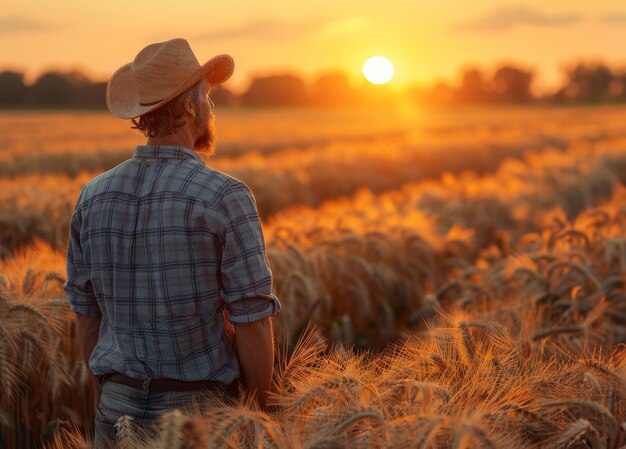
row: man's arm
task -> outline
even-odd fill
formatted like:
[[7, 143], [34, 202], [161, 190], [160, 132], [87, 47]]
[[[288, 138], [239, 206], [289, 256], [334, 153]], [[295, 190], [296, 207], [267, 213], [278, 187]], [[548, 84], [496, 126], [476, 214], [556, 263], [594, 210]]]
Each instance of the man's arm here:
[[266, 409], [266, 392], [270, 390], [273, 368], [274, 355], [272, 322], [270, 316], [259, 320], [246, 323], [235, 323], [235, 337], [239, 362], [244, 384], [248, 392], [255, 392], [257, 401], [262, 410]]
[[235, 340], [241, 375], [246, 390], [255, 395], [261, 408], [265, 408], [265, 393], [270, 389], [273, 367], [273, 331], [270, 317], [282, 309], [279, 300], [272, 292], [272, 275], [269, 265], [262, 228], [253, 194], [244, 183], [238, 182], [224, 195], [221, 206], [226, 220], [226, 226], [222, 235], [223, 249], [220, 265], [221, 283], [220, 294], [224, 302], [227, 320], [235, 326]]
[[94, 389], [95, 395], [95, 407], [98, 407], [100, 400], [101, 392], [100, 387], [95, 377], [89, 367], [89, 359], [97, 343], [101, 320], [101, 316], [95, 317], [83, 315], [79, 313], [76, 313], [76, 328], [78, 341], [85, 365], [86, 365], [90, 380]]

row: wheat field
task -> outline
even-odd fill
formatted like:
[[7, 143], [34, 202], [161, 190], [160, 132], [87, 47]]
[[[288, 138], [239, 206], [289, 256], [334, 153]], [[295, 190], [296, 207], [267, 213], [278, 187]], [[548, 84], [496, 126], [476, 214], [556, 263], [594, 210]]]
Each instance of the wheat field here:
[[[626, 448], [626, 128], [626, 107], [565, 109], [511, 108], [401, 111], [387, 115], [368, 111], [226, 111], [218, 120], [218, 153], [209, 164], [246, 182], [256, 195], [276, 291], [284, 308], [274, 319], [278, 352], [269, 409], [262, 413], [245, 397], [235, 404], [205, 397], [199, 409], [164, 414], [157, 435], [147, 434], [129, 419], [119, 420], [120, 448], [202, 448]], [[92, 177], [129, 157], [141, 137], [102, 114], [45, 113], [0, 115], [0, 287], [0, 448], [88, 448], [94, 415], [86, 368], [79, 354], [72, 314], [62, 292], [69, 217], [80, 188]]]

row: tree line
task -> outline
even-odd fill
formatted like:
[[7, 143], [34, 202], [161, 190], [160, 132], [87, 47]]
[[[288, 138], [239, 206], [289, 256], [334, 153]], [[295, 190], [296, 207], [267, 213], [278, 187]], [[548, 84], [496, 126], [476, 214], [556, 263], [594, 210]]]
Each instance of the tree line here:
[[532, 103], [577, 104], [626, 103], [626, 70], [612, 69], [604, 63], [577, 63], [564, 70], [564, 83], [554, 91], [540, 96], [533, 95], [532, 88], [535, 77], [534, 72], [510, 65], [500, 66], [489, 76], [477, 68], [469, 68], [464, 70], [457, 85], [450, 85], [441, 81], [428, 89], [412, 88], [412, 95], [417, 101], [429, 103], [475, 104], [496, 103], [515, 103], [519, 104]]
[[[416, 102], [433, 104], [546, 103], [585, 104], [626, 102], [626, 71], [615, 70], [602, 63], [578, 63], [565, 70], [564, 84], [555, 91], [539, 97], [533, 94], [532, 88], [535, 77], [533, 71], [510, 65], [500, 66], [491, 75], [477, 68], [464, 69], [456, 85], [440, 82], [428, 87], [413, 86], [406, 91], [407, 98]], [[254, 77], [245, 91], [238, 96], [222, 85], [216, 87], [212, 92], [213, 101], [218, 105], [265, 106], [346, 106], [393, 103], [393, 95], [387, 87], [367, 84], [361, 87], [352, 87], [343, 72], [330, 72], [319, 75], [312, 83], [307, 83], [297, 75], [282, 74]], [[0, 72], [0, 107], [9, 108], [51, 107], [74, 107], [105, 108], [106, 82], [93, 81], [78, 71], [61, 72], [53, 71], [44, 73], [31, 84], [25, 84], [23, 73], [7, 70]]]

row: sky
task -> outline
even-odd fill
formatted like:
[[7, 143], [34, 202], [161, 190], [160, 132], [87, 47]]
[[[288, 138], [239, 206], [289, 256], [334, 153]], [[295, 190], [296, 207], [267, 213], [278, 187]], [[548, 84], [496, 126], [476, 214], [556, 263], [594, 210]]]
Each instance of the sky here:
[[144, 46], [176, 37], [186, 37], [201, 64], [220, 52], [230, 54], [236, 61], [235, 73], [225, 86], [236, 92], [244, 91], [252, 77], [278, 73], [294, 73], [309, 82], [322, 73], [338, 70], [345, 72], [354, 87], [366, 82], [360, 70], [366, 59], [375, 55], [386, 56], [395, 66], [395, 75], [388, 87], [399, 90], [414, 84], [428, 85], [438, 80], [455, 82], [462, 68], [477, 67], [489, 73], [499, 64], [510, 63], [535, 71], [538, 89], [546, 90], [560, 82], [565, 67], [577, 61], [604, 61], [616, 67], [626, 67], [626, 2], [622, 0], [520, 0], [510, 2], [506, 0], [441, 0], [437, 2], [422, 0], [299, 0], [266, 0], [262, 2], [249, 0], [208, 1], [116, 0], [101, 1], [69, 0], [2, 0], [0, 11], [0, 67], [26, 72], [28, 82], [43, 71], [53, 69], [79, 69], [94, 79], [107, 80], [118, 67], [132, 60]]

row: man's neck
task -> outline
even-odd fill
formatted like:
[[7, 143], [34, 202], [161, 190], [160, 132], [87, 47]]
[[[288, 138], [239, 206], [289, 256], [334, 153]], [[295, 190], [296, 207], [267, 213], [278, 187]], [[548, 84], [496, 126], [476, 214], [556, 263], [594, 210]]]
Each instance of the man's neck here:
[[194, 139], [190, 132], [184, 129], [179, 129], [177, 133], [173, 134], [169, 134], [164, 136], [156, 136], [147, 138], [146, 145], [165, 145], [180, 146], [192, 149], [194, 149]]

